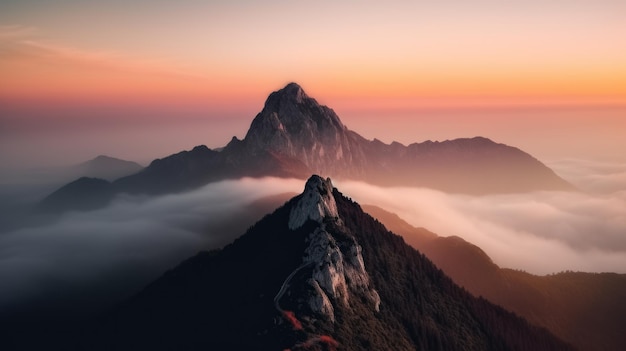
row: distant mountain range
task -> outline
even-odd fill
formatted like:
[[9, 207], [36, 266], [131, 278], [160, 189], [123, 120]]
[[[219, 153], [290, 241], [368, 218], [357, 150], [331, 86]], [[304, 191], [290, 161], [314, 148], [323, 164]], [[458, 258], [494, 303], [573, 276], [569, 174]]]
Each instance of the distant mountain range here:
[[102, 155], [82, 163], [67, 167], [49, 170], [44, 174], [50, 182], [66, 179], [79, 178], [56, 190], [41, 201], [38, 208], [46, 212], [62, 212], [69, 209], [90, 210], [100, 208], [107, 205], [117, 192], [110, 181], [139, 172], [145, 168], [137, 163], [107, 156]]
[[241, 237], [221, 250], [201, 253], [187, 260], [151, 284], [146, 289], [78, 333], [69, 333], [63, 349], [122, 350], [349, 350], [568, 350], [573, 349], [546, 331], [483, 299], [476, 298], [457, 286], [426, 258], [363, 211], [359, 205], [344, 197], [328, 180], [314, 175], [307, 182], [303, 193], [295, 197], [253, 226]]
[[[254, 118], [244, 140], [233, 138], [225, 147], [215, 150], [200, 146], [154, 161], [147, 167], [137, 173], [113, 181], [105, 198], [110, 198], [116, 193], [162, 194], [193, 189], [214, 181], [231, 178], [268, 176], [306, 178], [314, 173], [341, 179], [354, 179], [385, 186], [420, 186], [451, 192], [477, 194], [520, 192], [539, 190], [573, 190], [572, 186], [539, 161], [521, 150], [480, 137], [439, 142], [428, 141], [405, 146], [397, 142], [386, 144], [376, 139], [369, 141], [345, 126], [334, 111], [306, 95], [301, 87], [295, 83], [290, 83], [282, 89], [270, 94], [261, 112]], [[78, 197], [94, 197], [84, 187], [85, 181], [77, 184], [69, 184], [45, 201], [49, 204], [57, 204], [59, 209], [82, 209], [79, 204], [89, 202]], [[72, 188], [81, 186], [80, 192]]]

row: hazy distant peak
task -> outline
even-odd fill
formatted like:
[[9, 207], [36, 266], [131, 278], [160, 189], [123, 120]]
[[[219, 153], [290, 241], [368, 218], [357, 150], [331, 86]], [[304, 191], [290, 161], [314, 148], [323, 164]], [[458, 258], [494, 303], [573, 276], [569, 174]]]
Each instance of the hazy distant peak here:
[[472, 138], [469, 139], [475, 142], [486, 143], [493, 143], [495, 142], [490, 139], [482, 136], [476, 136]]
[[98, 155], [97, 157], [72, 167], [69, 171], [70, 175], [74, 177], [82, 177], [101, 178], [111, 181], [121, 177], [137, 173], [143, 169], [141, 165], [135, 162], [121, 159], [105, 155]]
[[94, 158], [84, 162], [82, 164], [91, 162], [93, 163], [96, 162], [118, 162], [133, 163], [135, 162], [120, 159], [115, 157], [113, 157], [106, 155], [99, 155]]
[[105, 155], [99, 155], [93, 159], [91, 160], [93, 161], [97, 161], [114, 160], [119, 160], [119, 159]]

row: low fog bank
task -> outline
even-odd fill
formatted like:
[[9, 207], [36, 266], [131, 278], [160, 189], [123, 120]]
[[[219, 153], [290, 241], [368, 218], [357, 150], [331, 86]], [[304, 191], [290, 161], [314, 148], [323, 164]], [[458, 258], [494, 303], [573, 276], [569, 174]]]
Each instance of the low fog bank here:
[[626, 273], [626, 182], [620, 183], [623, 168], [617, 165], [605, 168], [582, 162], [568, 163], [567, 168], [570, 176], [581, 189], [592, 189], [598, 192], [540, 192], [502, 195], [474, 196], [448, 194], [428, 189], [414, 188], [382, 188], [359, 182], [334, 182], [336, 186], [346, 195], [361, 203], [375, 204], [397, 214], [412, 225], [426, 228], [442, 236], [456, 235], [480, 247], [501, 267], [520, 269], [536, 274], [548, 274], [566, 270], [596, 272], [611, 272]]
[[566, 159], [547, 163], [556, 173], [573, 184], [580, 189], [586, 192], [597, 194], [610, 194], [626, 190], [626, 163], [593, 161], [577, 159]]
[[[0, 232], [0, 310], [35, 306], [40, 302], [48, 308], [52, 305], [65, 312], [63, 301], [67, 301], [77, 311], [86, 306], [105, 304], [115, 298], [125, 296], [143, 286], [183, 260], [202, 250], [221, 247], [245, 232], [248, 226], [264, 215], [254, 208], [254, 202], [262, 198], [287, 192], [301, 192], [305, 180], [246, 179], [213, 183], [195, 191], [152, 198], [124, 195], [118, 196], [108, 208], [90, 212], [70, 212], [45, 225], [35, 226], [24, 222], [22, 228]], [[36, 221], [36, 218], [26, 217], [24, 221]]]
[[[305, 180], [270, 178], [215, 182], [187, 193], [154, 197], [119, 195], [109, 207], [97, 211], [67, 213], [52, 221], [26, 216], [12, 216], [12, 226], [0, 226], [0, 314], [25, 307], [36, 310], [55, 308], [48, 314], [82, 312], [114, 302], [136, 291], [180, 262], [200, 251], [221, 247], [240, 235], [271, 208], [279, 206], [286, 197], [285, 193], [301, 193]], [[541, 274], [570, 270], [595, 272], [608, 271], [626, 273], [626, 183], [619, 183], [622, 168], [618, 165], [565, 161], [555, 168], [557, 172], [587, 192], [540, 192], [508, 195], [474, 196], [448, 194], [433, 190], [416, 188], [383, 188], [359, 182], [332, 180], [340, 191], [362, 204], [374, 204], [397, 214], [415, 226], [424, 227], [442, 236], [457, 235], [480, 247], [500, 266]], [[0, 202], [0, 209], [11, 209], [11, 204], [24, 203], [7, 188]], [[260, 205], [257, 201], [273, 197], [273, 203]]]

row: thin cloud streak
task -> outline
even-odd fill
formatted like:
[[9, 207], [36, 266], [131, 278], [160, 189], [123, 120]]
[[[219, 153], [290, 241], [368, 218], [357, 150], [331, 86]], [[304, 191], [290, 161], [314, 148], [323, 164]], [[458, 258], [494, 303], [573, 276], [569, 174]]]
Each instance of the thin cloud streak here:
[[46, 65], [63, 64], [81, 64], [96, 69], [113, 69], [128, 72], [158, 74], [190, 78], [201, 78], [196, 74], [192, 74], [179, 69], [170, 61], [132, 57], [123, 53], [109, 50], [87, 50], [52, 42], [38, 35], [40, 30], [34, 27], [13, 25], [9, 26], [0, 26], [0, 46], [5, 52], [4, 60], [36, 60], [47, 61]]

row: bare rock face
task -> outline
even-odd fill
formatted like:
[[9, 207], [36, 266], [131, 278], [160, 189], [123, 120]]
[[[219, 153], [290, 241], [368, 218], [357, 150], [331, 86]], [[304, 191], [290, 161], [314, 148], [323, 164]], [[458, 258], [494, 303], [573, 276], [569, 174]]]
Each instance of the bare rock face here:
[[337, 207], [332, 192], [333, 187], [330, 178], [324, 179], [318, 176], [313, 176], [306, 182], [305, 189], [299, 202], [291, 210], [289, 222], [289, 228], [293, 230], [299, 228], [308, 220], [312, 220], [322, 224], [323, 218], [338, 218]]
[[323, 315], [328, 319], [334, 322], [334, 309], [333, 304], [339, 304], [343, 307], [348, 307], [353, 293], [365, 298], [371, 305], [374, 310], [379, 311], [380, 298], [377, 292], [370, 284], [370, 278], [366, 270], [361, 253], [362, 249], [354, 237], [346, 232], [341, 235], [333, 235], [326, 228], [326, 224], [332, 224], [334, 228], [333, 232], [345, 230], [337, 211], [337, 206], [333, 194], [333, 187], [330, 179], [325, 180], [318, 176], [312, 176], [306, 183], [304, 192], [290, 212], [289, 227], [293, 230], [300, 227], [310, 220], [320, 224], [306, 239], [307, 246], [303, 260], [303, 264], [308, 264], [312, 266], [311, 278], [306, 281], [311, 286], [313, 293], [309, 300], [309, 306], [313, 312]]
[[271, 94], [268, 98], [263, 109], [254, 119], [244, 141], [248, 151], [254, 153], [263, 150], [270, 150], [275, 153], [298, 159], [308, 166], [312, 173], [325, 174], [338, 174], [349, 173], [355, 175], [362, 175], [366, 157], [360, 145], [361, 137], [347, 129], [333, 110], [320, 104], [314, 99], [308, 96], [298, 84], [290, 83], [284, 88]]
[[[314, 312], [326, 315], [329, 319], [334, 321], [333, 308], [328, 302], [334, 301], [344, 307], [349, 307], [351, 295], [356, 294], [363, 296], [368, 300], [375, 311], [379, 311], [380, 299], [376, 290], [370, 286], [370, 279], [364, 265], [361, 253], [361, 246], [352, 238], [345, 240], [339, 240], [323, 229], [318, 228], [306, 238], [309, 245], [305, 252], [304, 262], [310, 262], [314, 265], [311, 284], [319, 296], [314, 295], [311, 299], [310, 305]], [[322, 301], [321, 305], [318, 301]]]

